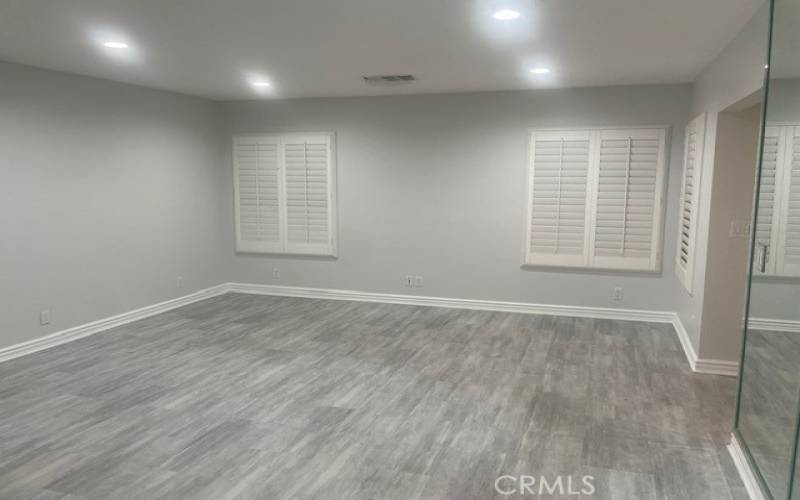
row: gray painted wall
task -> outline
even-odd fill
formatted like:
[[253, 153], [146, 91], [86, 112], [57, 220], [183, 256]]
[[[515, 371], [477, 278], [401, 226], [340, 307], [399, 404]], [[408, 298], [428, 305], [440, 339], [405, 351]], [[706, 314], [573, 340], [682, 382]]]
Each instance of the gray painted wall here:
[[696, 115], [706, 111], [720, 111], [738, 102], [743, 98], [762, 88], [764, 81], [764, 72], [768, 43], [769, 19], [769, 2], [765, 2], [762, 6], [731, 42], [697, 78], [692, 88], [692, 114]]
[[[735, 77], [730, 71], [710, 68], [692, 89], [687, 85], [622, 87], [388, 97], [254, 101], [217, 104], [205, 100], [4, 63], [0, 65], [0, 145], [4, 152], [0, 220], [6, 236], [0, 242], [0, 300], [8, 307], [1, 320], [0, 346], [10, 345], [226, 281], [237, 281], [436, 296], [670, 311], [679, 311], [698, 349], [703, 296], [688, 297], [674, 276], [673, 267], [684, 126], [698, 110], [715, 110], [735, 93], [727, 84], [715, 95], [715, 82]], [[662, 272], [651, 274], [521, 269], [527, 138], [528, 127], [665, 124], [672, 127]], [[332, 130], [338, 133], [339, 259], [238, 255], [234, 251], [230, 137], [235, 133]], [[749, 25], [731, 46], [741, 53], [741, 37], [755, 58], [756, 30]], [[406, 274], [422, 275], [426, 285], [418, 290], [403, 287]], [[53, 323], [47, 327], [38, 326], [39, 310], [53, 308]], [[612, 301], [613, 287], [624, 287], [624, 300]], [[175, 277], [184, 277], [184, 288], [176, 289]], [[719, 57], [730, 70], [728, 51]]]
[[[63, 329], [173, 298], [223, 281], [221, 226], [231, 223], [219, 202], [222, 179], [218, 105], [204, 100], [93, 79], [0, 62], [0, 227], [3, 231], [0, 240], [0, 347], [16, 344]], [[39, 326], [39, 311], [52, 308], [52, 325]], [[176, 276], [184, 277], [183, 289], [176, 288]]]
[[[237, 255], [234, 250], [231, 159], [225, 177], [226, 276], [233, 281], [447, 297], [674, 311], [677, 282], [672, 278], [681, 175], [684, 128], [688, 120], [690, 86], [675, 85], [388, 97], [284, 100], [224, 103], [226, 142], [229, 149], [232, 134], [291, 131], [336, 131], [338, 156], [339, 258], [335, 260], [270, 256]], [[521, 270], [527, 138], [528, 127], [563, 127], [601, 125], [663, 125], [672, 127], [663, 271], [655, 275], [531, 270]], [[402, 286], [405, 274], [424, 276], [424, 288], [410, 289]], [[624, 300], [616, 302], [611, 299], [614, 286], [624, 287]], [[273, 268], [280, 268], [280, 279], [272, 278]]]

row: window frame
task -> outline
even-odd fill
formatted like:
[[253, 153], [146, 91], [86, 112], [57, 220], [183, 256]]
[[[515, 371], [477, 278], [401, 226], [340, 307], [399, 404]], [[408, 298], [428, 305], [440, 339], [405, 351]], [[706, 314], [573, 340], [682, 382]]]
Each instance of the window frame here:
[[[521, 268], [529, 269], [556, 270], [560, 269], [573, 271], [648, 274], [658, 274], [662, 272], [666, 201], [671, 142], [671, 127], [667, 125], [606, 125], [602, 126], [537, 127], [527, 128], [527, 150], [525, 166], [525, 200], [524, 225], [522, 229], [522, 251]], [[597, 209], [597, 191], [599, 172], [600, 134], [605, 131], [632, 131], [653, 130], [660, 132], [660, 145], [654, 194], [653, 228], [651, 244], [650, 266], [625, 265], [625, 262], [604, 256], [595, 256], [595, 236]], [[562, 262], [562, 258], [554, 255], [552, 259], [531, 260], [531, 224], [532, 220], [535, 142], [537, 133], [573, 133], [575, 132], [588, 132], [590, 136], [590, 156], [587, 177], [587, 203], [585, 225], [586, 235], [583, 262], [573, 264]], [[616, 260], [620, 265], [611, 264]], [[550, 264], [541, 260], [551, 260]], [[624, 258], [627, 262], [632, 259]]]
[[[766, 271], [762, 273], [754, 265], [753, 278], [760, 281], [792, 281], [800, 279], [800, 274], [788, 274], [785, 259], [786, 231], [786, 221], [788, 217], [792, 172], [791, 161], [793, 153], [793, 139], [800, 136], [800, 122], [785, 121], [767, 122], [764, 127], [764, 133], [768, 134], [768, 129], [778, 129], [778, 149], [777, 154], [773, 204], [769, 247], [765, 257], [767, 260]], [[756, 219], [751, 229], [757, 244], [758, 237], [758, 224]], [[759, 158], [759, 162], [763, 162], [763, 158]], [[759, 257], [757, 252], [753, 258]]]
[[[338, 258], [337, 157], [336, 132], [331, 131], [323, 132], [275, 132], [234, 134], [232, 142], [232, 155], [234, 194], [235, 252], [243, 254], [276, 255]], [[327, 142], [328, 151], [327, 182], [329, 244], [312, 246], [289, 242], [288, 238], [286, 185], [285, 146], [286, 140], [311, 139], [319, 139], [324, 137]], [[280, 238], [278, 243], [269, 243], [261, 244], [242, 241], [241, 234], [239, 167], [237, 159], [236, 149], [238, 141], [259, 138], [277, 141], [279, 229]]]

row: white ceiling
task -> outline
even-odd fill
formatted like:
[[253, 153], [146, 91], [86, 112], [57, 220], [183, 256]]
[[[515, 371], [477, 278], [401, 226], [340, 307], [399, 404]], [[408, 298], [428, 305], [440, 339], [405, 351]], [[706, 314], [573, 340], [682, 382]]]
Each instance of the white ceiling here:
[[[273, 83], [273, 97], [298, 97], [443, 92], [691, 81], [731, 40], [764, 0], [40, 0], [0, 0], [0, 59], [219, 99], [257, 98], [245, 78], [251, 74], [268, 78]], [[410, 72], [420, 79], [411, 86], [385, 88], [365, 87], [361, 75]], [[124, 38], [132, 47], [118, 58], [99, 48], [97, 40]], [[516, 21], [496, 22], [490, 14], [501, 7], [513, 7], [524, 14]], [[534, 77], [527, 70], [538, 65], [553, 69], [550, 75]]]

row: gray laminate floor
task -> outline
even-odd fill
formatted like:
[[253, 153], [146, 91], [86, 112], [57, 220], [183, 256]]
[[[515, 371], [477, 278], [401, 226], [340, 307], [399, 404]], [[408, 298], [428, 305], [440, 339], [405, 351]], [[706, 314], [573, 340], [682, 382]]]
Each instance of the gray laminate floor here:
[[[740, 433], [773, 497], [779, 499], [786, 498], [794, 450], [800, 382], [797, 375], [800, 358], [800, 337], [795, 333], [750, 329], [747, 335], [740, 416]], [[800, 499], [800, 494], [796, 490], [791, 498]]]
[[735, 379], [691, 374], [672, 327], [663, 325], [363, 303], [227, 294], [36, 354], [0, 364], [0, 497], [50, 499], [191, 498], [458, 499], [523, 498], [495, 493], [494, 480], [503, 475], [543, 477], [552, 484], [563, 474], [566, 499], [568, 477], [594, 476], [597, 499], [713, 499], [746, 498], [724, 446], [729, 434], [735, 387]]

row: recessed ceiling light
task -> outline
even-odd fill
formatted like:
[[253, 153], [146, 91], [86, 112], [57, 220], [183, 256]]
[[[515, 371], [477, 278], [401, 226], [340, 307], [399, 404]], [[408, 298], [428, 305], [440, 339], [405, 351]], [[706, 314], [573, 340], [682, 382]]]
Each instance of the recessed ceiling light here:
[[271, 83], [267, 81], [260, 80], [256, 80], [250, 82], [252, 86], [256, 87], [257, 88], [266, 88], [271, 87]]
[[495, 19], [504, 21], [513, 20], [519, 18], [521, 14], [517, 11], [509, 9], [503, 9], [495, 12], [491, 15]]
[[116, 49], [126, 49], [130, 47], [127, 43], [116, 41], [106, 41], [108, 42], [103, 42], [103, 46], [107, 48]]
[[546, 74], [550, 73], [550, 69], [542, 67], [540, 67], [536, 68], [530, 69], [530, 73], [531, 73], [539, 75]]

